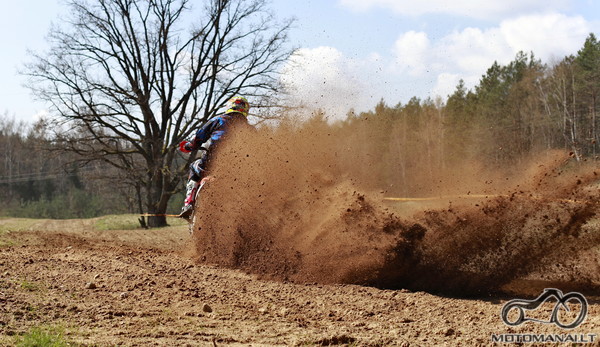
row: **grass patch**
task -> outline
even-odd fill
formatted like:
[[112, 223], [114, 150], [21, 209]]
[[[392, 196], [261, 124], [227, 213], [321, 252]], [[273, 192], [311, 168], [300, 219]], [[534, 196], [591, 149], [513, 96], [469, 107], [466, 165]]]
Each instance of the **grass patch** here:
[[0, 233], [0, 248], [11, 247], [16, 245], [16, 243], [12, 240], [8, 239], [3, 233]]
[[102, 217], [98, 217], [94, 225], [97, 230], [132, 230], [141, 228], [138, 220], [139, 216], [132, 214], [124, 214], [122, 215], [107, 215]]
[[36, 219], [20, 218], [8, 218], [4, 217], [0, 219], [0, 235], [1, 235], [10, 231], [25, 231], [30, 229], [36, 224], [41, 220]]
[[[122, 215], [109, 215], [97, 218], [94, 227], [98, 230], [131, 230], [140, 229], [141, 227], [138, 220], [140, 216], [136, 214], [124, 214]], [[187, 222], [183, 219], [171, 217], [167, 217], [167, 222], [169, 226], [182, 226], [187, 225]]]
[[31, 292], [36, 291], [40, 289], [40, 287], [37, 283], [28, 281], [27, 280], [23, 280], [20, 284], [20, 288]]
[[169, 226], [187, 226], [188, 224], [189, 223], [185, 220], [180, 218], [168, 217], [167, 218], [167, 222]]
[[55, 347], [72, 346], [77, 345], [69, 341], [64, 336], [64, 328], [60, 327], [34, 327], [23, 335], [16, 338], [15, 346], [20, 347]]

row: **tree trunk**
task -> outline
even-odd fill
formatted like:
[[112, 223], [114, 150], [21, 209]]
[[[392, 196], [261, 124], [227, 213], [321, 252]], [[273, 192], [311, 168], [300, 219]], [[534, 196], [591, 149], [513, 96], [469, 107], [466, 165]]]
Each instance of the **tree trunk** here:
[[[163, 202], [164, 196], [160, 197], [156, 197], [148, 201], [148, 210], [149, 215], [148, 220], [148, 227], [152, 228], [159, 227], [163, 227], [168, 225], [166, 219], [166, 214], [167, 204]], [[167, 193], [163, 192], [155, 187], [156, 188], [150, 188], [151, 192], [153, 189], [154, 193], [149, 195], [153, 196], [156, 194], [162, 195]]]
[[148, 227], [144, 213], [142, 201], [141, 190], [141, 186], [138, 181], [135, 186], [137, 204], [138, 204], [139, 213], [142, 215], [138, 220], [142, 228], [147, 229]]
[[596, 130], [596, 95], [595, 90], [592, 94], [592, 98], [591, 113], [592, 117], [591, 132], [591, 138], [592, 154], [592, 158], [596, 159], [597, 152], [596, 149], [596, 137], [597, 139]]
[[160, 227], [164, 227], [168, 225], [166, 221], [166, 216], [163, 214], [158, 214], [150, 216], [148, 218], [148, 227], [153, 228]]
[[146, 190], [148, 212], [150, 216], [148, 218], [148, 225], [150, 228], [167, 226], [166, 219], [166, 212], [167, 204], [164, 202], [169, 200], [167, 196], [171, 196], [166, 191], [164, 184], [164, 176], [161, 165], [155, 165], [155, 167], [149, 178]]

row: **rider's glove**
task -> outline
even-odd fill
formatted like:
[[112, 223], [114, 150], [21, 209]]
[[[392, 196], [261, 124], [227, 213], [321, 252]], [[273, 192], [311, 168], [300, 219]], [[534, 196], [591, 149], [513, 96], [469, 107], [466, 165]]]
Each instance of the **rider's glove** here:
[[192, 147], [190, 142], [183, 140], [179, 145], [179, 149], [181, 152], [188, 153], [192, 151]]

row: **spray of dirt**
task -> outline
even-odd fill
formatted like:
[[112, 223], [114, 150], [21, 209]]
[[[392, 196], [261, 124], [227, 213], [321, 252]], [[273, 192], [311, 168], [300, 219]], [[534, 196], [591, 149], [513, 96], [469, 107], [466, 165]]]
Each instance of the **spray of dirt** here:
[[[568, 156], [562, 153], [549, 153], [528, 166], [502, 171], [484, 172], [480, 166], [470, 165], [453, 168], [430, 177], [426, 192], [431, 195], [453, 194], [462, 196], [434, 201], [402, 203], [384, 201], [387, 186], [382, 183], [376, 191], [368, 171], [380, 160], [374, 152], [371, 157], [360, 153], [360, 146], [346, 141], [330, 127], [318, 123], [300, 128], [288, 127], [236, 132], [220, 150], [211, 169], [216, 179], [204, 188], [196, 208], [201, 217], [193, 227], [198, 259], [205, 262], [238, 268], [270, 278], [297, 282], [350, 283], [463, 295], [495, 292], [520, 279], [558, 280], [576, 282], [589, 289], [600, 283], [598, 252], [600, 244], [600, 223], [594, 217], [599, 209], [598, 200], [597, 171], [592, 167], [569, 167]], [[423, 175], [417, 166], [402, 173], [419, 181]], [[420, 183], [421, 188], [410, 191], [415, 194], [423, 193], [424, 184]], [[474, 198], [470, 196], [482, 192], [488, 196]]]

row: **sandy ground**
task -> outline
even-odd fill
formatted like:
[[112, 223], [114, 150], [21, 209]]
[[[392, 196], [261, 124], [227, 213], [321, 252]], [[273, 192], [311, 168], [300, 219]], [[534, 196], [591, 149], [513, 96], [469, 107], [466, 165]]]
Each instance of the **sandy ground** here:
[[[509, 295], [478, 298], [455, 298], [405, 290], [389, 290], [353, 285], [298, 284], [265, 280], [243, 272], [195, 263], [191, 243], [185, 226], [155, 230], [97, 231], [87, 221], [47, 221], [16, 231], [2, 233], [3, 245], [0, 250], [0, 343], [13, 346], [22, 335], [35, 327], [52, 330], [58, 327], [64, 331], [64, 339], [78, 345], [108, 346], [301, 345], [351, 345], [450, 346], [492, 345], [492, 334], [555, 334], [587, 341], [600, 339], [600, 303], [596, 297], [585, 294], [589, 302], [587, 320], [577, 328], [568, 330], [549, 324], [530, 322], [514, 327], [505, 326], [500, 315], [503, 304], [514, 298]], [[555, 303], [547, 303], [531, 314], [547, 320]]]

